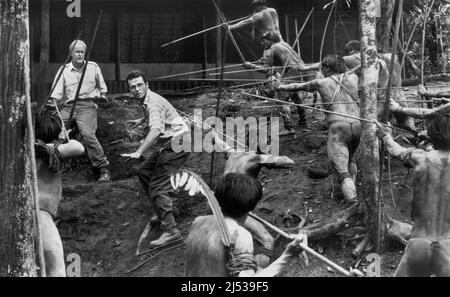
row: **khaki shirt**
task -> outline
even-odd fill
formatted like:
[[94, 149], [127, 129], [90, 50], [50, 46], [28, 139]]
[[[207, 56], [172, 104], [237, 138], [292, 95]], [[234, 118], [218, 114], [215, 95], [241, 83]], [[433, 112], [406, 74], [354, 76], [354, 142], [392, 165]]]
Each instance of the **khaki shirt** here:
[[[65, 103], [71, 103], [74, 99], [82, 73], [82, 69], [80, 70], [76, 69], [71, 62], [64, 66], [63, 73], [54, 90], [51, 96], [57, 100], [58, 105]], [[98, 65], [95, 62], [89, 61], [88, 64], [83, 82], [79, 95], [79, 99], [82, 99], [99, 97], [101, 93], [107, 93], [107, 88], [100, 69]], [[61, 67], [57, 72], [61, 71]]]
[[174, 137], [182, 134], [189, 131], [188, 127], [183, 119], [171, 104], [164, 98], [158, 94], [149, 90], [143, 103], [145, 110], [145, 115], [149, 129], [159, 129], [161, 133], [160, 137], [165, 138]]

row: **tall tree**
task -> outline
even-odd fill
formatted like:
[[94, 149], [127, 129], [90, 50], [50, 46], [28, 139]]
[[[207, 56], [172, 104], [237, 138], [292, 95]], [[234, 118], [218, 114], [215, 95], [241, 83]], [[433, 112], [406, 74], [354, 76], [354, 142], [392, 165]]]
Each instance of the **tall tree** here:
[[391, 48], [391, 33], [393, 22], [393, 18], [395, 6], [395, 0], [377, 0], [381, 2], [381, 16], [378, 20], [377, 25], [377, 35], [378, 43], [379, 47], [385, 51], [389, 51]]
[[29, 90], [29, 35], [28, 0], [0, 0], [0, 113], [0, 236], [0, 276], [36, 276], [35, 255], [33, 241], [33, 202], [31, 178], [31, 161], [29, 152], [27, 122], [25, 106]]
[[[376, 23], [375, 10], [375, 0], [359, 0], [361, 48], [361, 83], [362, 87], [361, 110], [361, 117], [370, 120], [375, 120], [377, 117], [377, 93], [379, 66], [377, 59]], [[367, 224], [369, 231], [369, 235], [375, 245], [378, 253], [382, 241], [383, 233], [381, 229], [382, 225], [382, 221], [380, 209], [382, 201], [378, 199], [379, 167], [379, 143], [376, 134], [376, 128], [375, 124], [363, 122], [362, 127], [361, 145], [362, 159], [361, 163], [365, 165], [362, 167], [363, 189], [363, 195], [367, 213]]]

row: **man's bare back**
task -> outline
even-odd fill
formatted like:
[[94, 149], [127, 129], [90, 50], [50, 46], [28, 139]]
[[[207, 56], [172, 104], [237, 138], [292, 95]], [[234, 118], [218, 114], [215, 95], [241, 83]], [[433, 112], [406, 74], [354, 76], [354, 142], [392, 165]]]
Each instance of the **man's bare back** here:
[[412, 204], [412, 214], [413, 226], [409, 243], [395, 275], [400, 276], [450, 276], [450, 170], [449, 119], [450, 115], [441, 114], [432, 119], [429, 128], [428, 126], [431, 142], [439, 149], [427, 152], [421, 149], [409, 148], [404, 148], [395, 142], [389, 132], [379, 125], [378, 135], [385, 143], [389, 154], [403, 161], [414, 164], [414, 194]]

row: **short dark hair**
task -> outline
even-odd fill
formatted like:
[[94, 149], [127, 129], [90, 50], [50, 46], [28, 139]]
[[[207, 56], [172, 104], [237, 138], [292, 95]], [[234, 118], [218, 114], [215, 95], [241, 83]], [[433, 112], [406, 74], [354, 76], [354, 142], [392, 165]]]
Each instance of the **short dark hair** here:
[[144, 82], [147, 82], [147, 80], [144, 72], [143, 72], [139, 70], [131, 70], [127, 75], [126, 80], [128, 81], [136, 78], [141, 77], [143, 78]]
[[35, 137], [45, 143], [50, 143], [54, 141], [54, 140], [58, 140], [58, 137], [62, 129], [62, 123], [60, 118], [56, 114], [52, 112], [46, 111], [36, 117], [35, 122]]
[[450, 113], [446, 112], [438, 112], [431, 118], [427, 129], [430, 140], [433, 145], [434, 149], [441, 149], [446, 150], [450, 149]]
[[345, 46], [344, 50], [346, 55], [351, 55], [349, 54], [353, 51], [355, 51], [359, 52], [360, 50], [360, 41], [356, 40], [350, 40]]
[[266, 32], [262, 37], [262, 39], [265, 39], [270, 41], [274, 43], [277, 43], [281, 41], [280, 36], [274, 31], [268, 31], [270, 32]]
[[266, 0], [253, 0], [251, 3], [251, 4], [253, 7], [258, 6], [267, 6], [268, 4]]
[[233, 218], [239, 218], [246, 214], [250, 211], [253, 210], [261, 198], [263, 190], [261, 184], [254, 178], [244, 174], [238, 173], [229, 173], [222, 177], [217, 184], [215, 190], [215, 195], [224, 214]]
[[342, 56], [331, 54], [333, 55], [328, 55], [323, 58], [322, 62], [322, 66], [324, 66], [328, 68], [334, 72], [335, 73], [345, 73], [346, 71], [346, 65], [345, 61]]

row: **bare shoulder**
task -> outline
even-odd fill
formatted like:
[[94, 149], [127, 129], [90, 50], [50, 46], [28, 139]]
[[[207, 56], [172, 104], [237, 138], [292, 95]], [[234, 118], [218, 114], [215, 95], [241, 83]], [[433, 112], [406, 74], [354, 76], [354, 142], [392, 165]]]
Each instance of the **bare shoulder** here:
[[226, 218], [225, 220], [230, 233], [231, 240], [235, 245], [235, 253], [239, 254], [244, 253], [248, 253], [253, 254], [253, 239], [251, 233], [232, 219]]

